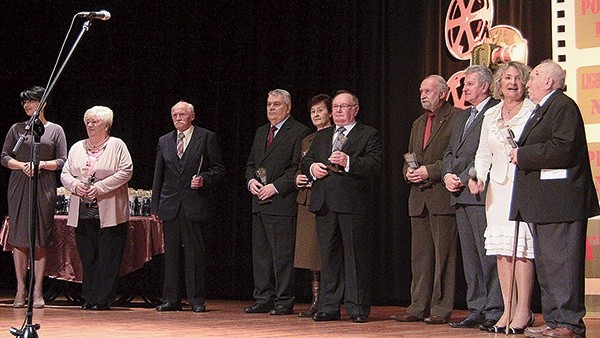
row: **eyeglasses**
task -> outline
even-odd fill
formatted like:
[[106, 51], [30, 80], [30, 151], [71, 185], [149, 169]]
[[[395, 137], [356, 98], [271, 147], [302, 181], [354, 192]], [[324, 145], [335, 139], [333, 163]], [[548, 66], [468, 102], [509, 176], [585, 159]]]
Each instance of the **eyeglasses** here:
[[357, 106], [357, 104], [347, 105], [349, 104], [344, 104], [340, 105], [334, 105], [332, 106], [333, 110], [342, 109], [340, 110], [345, 110], [349, 108]]

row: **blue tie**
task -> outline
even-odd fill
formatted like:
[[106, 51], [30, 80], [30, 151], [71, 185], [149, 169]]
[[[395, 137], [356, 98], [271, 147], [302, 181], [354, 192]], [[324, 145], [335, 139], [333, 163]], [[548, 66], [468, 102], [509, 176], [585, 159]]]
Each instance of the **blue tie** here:
[[477, 111], [476, 107], [471, 107], [471, 112], [469, 117], [466, 122], [463, 132], [462, 136], [463, 140], [465, 136], [467, 131], [475, 119], [478, 113], [478, 109]]

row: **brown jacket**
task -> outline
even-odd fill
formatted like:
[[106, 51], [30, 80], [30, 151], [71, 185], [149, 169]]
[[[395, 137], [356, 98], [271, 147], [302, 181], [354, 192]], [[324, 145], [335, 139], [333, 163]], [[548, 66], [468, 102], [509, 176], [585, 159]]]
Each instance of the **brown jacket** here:
[[[454, 120], [460, 110], [447, 103], [445, 103], [441, 110], [434, 119], [431, 133], [429, 139], [428, 144], [423, 147], [423, 141], [425, 129], [428, 117], [428, 113], [424, 113], [415, 120], [412, 126], [408, 151], [415, 153], [417, 159], [420, 164], [425, 166], [430, 177], [427, 181], [417, 184], [412, 184], [409, 200], [409, 216], [413, 217], [421, 215], [425, 207], [433, 214], [455, 214], [455, 209], [450, 202], [450, 192], [443, 186], [442, 171], [442, 164], [444, 153], [448, 146]], [[406, 181], [407, 164], [405, 163], [403, 170], [403, 174]]]

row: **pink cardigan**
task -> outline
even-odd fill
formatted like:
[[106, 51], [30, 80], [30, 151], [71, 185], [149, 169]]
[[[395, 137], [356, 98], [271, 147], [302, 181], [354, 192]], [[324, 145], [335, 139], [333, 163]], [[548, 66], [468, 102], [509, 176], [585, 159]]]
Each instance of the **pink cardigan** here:
[[[96, 165], [95, 186], [98, 191], [98, 206], [101, 228], [113, 226], [129, 220], [128, 186], [127, 182], [132, 178], [133, 168], [131, 157], [125, 144], [120, 138], [109, 137], [105, 150], [100, 156]], [[63, 186], [71, 192], [75, 192], [75, 186], [81, 181], [77, 178], [82, 176], [82, 170], [85, 166], [87, 156], [83, 140], [73, 145], [69, 151], [67, 160], [62, 170], [61, 179]], [[76, 227], [78, 221], [80, 197], [73, 193], [70, 198], [69, 211], [67, 225]]]

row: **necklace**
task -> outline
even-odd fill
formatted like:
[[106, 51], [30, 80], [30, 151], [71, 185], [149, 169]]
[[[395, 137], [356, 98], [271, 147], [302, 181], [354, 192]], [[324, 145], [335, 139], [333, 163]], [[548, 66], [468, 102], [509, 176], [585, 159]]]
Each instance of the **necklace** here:
[[96, 145], [93, 144], [91, 140], [92, 139], [88, 139], [86, 143], [88, 150], [94, 150], [102, 147], [107, 140], [108, 140], [109, 136], [107, 135], [101, 142]]
[[513, 109], [516, 109], [515, 110], [515, 114], [519, 110], [514, 108], [516, 108], [520, 106], [523, 102], [524, 101], [519, 101], [511, 107], [508, 107], [505, 102], [505, 104], [502, 108], [503, 116], [504, 120], [506, 120], [510, 119], [513, 115]]

